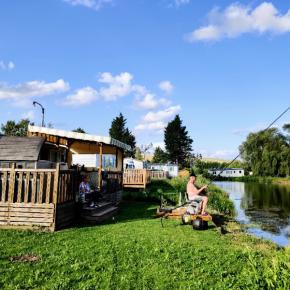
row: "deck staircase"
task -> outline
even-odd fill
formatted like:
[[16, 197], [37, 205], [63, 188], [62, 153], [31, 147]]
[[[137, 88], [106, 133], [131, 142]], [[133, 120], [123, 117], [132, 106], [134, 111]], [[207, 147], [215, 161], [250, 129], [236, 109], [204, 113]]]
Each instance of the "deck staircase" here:
[[87, 223], [93, 224], [97, 224], [105, 221], [110, 219], [117, 213], [118, 209], [112, 202], [104, 201], [100, 202], [99, 202], [97, 207], [93, 207], [85, 206], [80, 209], [80, 216], [83, 221]]

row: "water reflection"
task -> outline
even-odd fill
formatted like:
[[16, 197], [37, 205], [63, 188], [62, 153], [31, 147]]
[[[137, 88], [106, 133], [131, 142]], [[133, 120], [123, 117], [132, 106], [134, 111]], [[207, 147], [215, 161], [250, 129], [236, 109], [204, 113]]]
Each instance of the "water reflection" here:
[[278, 244], [284, 246], [289, 244], [288, 236], [290, 236], [290, 187], [274, 185], [269, 185], [254, 183], [232, 182], [216, 182], [216, 184], [229, 193], [231, 198], [234, 202], [237, 213], [237, 219], [238, 221], [249, 225], [249, 232], [261, 237], [267, 238], [272, 240]]

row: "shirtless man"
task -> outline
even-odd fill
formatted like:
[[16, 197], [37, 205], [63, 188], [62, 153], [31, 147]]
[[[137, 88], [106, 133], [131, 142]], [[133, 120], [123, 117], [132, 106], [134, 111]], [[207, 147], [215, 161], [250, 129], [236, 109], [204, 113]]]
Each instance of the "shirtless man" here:
[[194, 184], [196, 180], [196, 176], [193, 174], [191, 174], [189, 180], [187, 184], [187, 192], [189, 200], [190, 201], [200, 201], [202, 202], [201, 213], [203, 215], [205, 215], [205, 209], [208, 202], [208, 197], [206, 196], [201, 196], [200, 193], [208, 187], [206, 186], [204, 186], [199, 189], [198, 190]]

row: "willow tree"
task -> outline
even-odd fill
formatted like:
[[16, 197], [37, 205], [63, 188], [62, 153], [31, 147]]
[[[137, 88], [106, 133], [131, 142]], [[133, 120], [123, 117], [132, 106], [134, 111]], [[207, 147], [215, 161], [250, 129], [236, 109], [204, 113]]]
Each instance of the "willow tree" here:
[[288, 142], [287, 137], [279, 132], [277, 128], [272, 128], [266, 130], [260, 131], [256, 133], [250, 133], [247, 138], [245, 142], [240, 146], [240, 150], [243, 159], [253, 172], [254, 175], [263, 176], [289, 176], [290, 160], [290, 146]]

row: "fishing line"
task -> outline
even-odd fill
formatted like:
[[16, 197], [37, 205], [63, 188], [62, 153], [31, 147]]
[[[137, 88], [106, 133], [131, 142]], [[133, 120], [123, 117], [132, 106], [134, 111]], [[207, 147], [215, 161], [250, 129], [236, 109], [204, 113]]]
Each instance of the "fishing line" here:
[[[207, 185], [208, 186], [214, 182], [229, 166], [241, 156], [243, 152], [241, 151], [234, 159], [227, 164], [226, 165], [219, 174], [214, 177]], [[284, 115], [290, 110], [290, 106], [285, 110], [273, 121], [269, 124], [267, 128], [262, 131], [264, 131], [268, 130], [270, 128]]]

